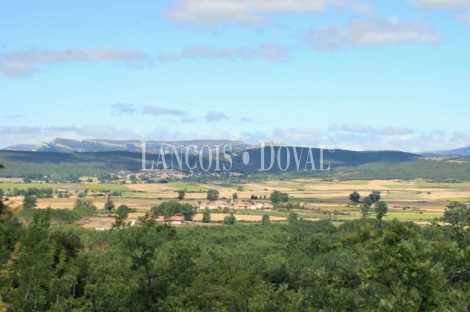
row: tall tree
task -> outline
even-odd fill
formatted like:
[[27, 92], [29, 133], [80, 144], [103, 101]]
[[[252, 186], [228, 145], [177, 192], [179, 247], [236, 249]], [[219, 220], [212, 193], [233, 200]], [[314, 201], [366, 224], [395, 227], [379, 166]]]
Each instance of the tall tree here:
[[208, 209], [205, 209], [203, 213], [202, 219], [202, 223], [210, 223], [211, 219], [211, 217], [210, 213]]
[[388, 206], [385, 202], [381, 201], [379, 201], [374, 205], [374, 209], [379, 219], [380, 219], [387, 214], [388, 210]]
[[23, 202], [23, 208], [26, 209], [31, 209], [37, 207], [37, 201], [36, 197], [31, 195], [28, 195], [24, 197]]
[[379, 191], [372, 191], [374, 192], [370, 192], [372, 193], [367, 196], [371, 199], [372, 203], [374, 203], [380, 201], [381, 197], [381, 192]]
[[298, 219], [298, 214], [294, 212], [291, 212], [288, 217], [288, 221], [289, 223], [293, 223], [297, 221]]
[[361, 214], [363, 218], [367, 217], [370, 213], [371, 207], [369, 204], [365, 203], [363, 203], [361, 207]]
[[360, 199], [361, 196], [360, 195], [357, 191], [355, 191], [349, 195], [349, 200], [353, 202], [358, 203]]
[[279, 191], [276, 190], [272, 192], [270, 196], [270, 200], [275, 204], [283, 202], [282, 203], [288, 202], [289, 196], [287, 193], [283, 193]]
[[209, 189], [207, 192], [207, 199], [210, 201], [214, 201], [218, 199], [219, 197], [219, 191], [214, 189]]
[[262, 224], [265, 225], [270, 223], [270, 219], [269, 215], [265, 214], [264, 214], [262, 218]]
[[110, 211], [115, 209], [115, 205], [112, 200], [111, 200], [109, 196], [107, 200], [107, 201], [104, 206], [104, 209]]
[[184, 199], [186, 194], [186, 190], [179, 190], [177, 191], [178, 195], [177, 198], [178, 200], [182, 200]]

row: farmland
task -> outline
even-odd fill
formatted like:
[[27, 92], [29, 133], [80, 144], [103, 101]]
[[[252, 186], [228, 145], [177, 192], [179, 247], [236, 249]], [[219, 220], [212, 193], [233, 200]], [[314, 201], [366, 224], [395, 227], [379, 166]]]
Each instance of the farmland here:
[[[268, 214], [273, 222], [286, 222], [290, 212], [295, 211], [299, 217], [308, 220], [330, 220], [338, 222], [362, 218], [359, 205], [353, 205], [349, 200], [349, 194], [358, 191], [363, 198], [373, 191], [381, 191], [381, 199], [389, 205], [389, 211], [384, 220], [396, 219], [403, 221], [427, 222], [441, 217], [449, 201], [470, 202], [470, 183], [430, 183], [421, 181], [383, 180], [363, 181], [365, 180], [331, 182], [309, 179], [299, 179], [291, 181], [283, 181], [279, 180], [238, 184], [218, 183], [175, 182], [165, 183], [112, 184], [92, 183], [70, 184], [65, 183], [57, 184], [16, 184], [6, 183], [0, 184], [0, 188], [6, 193], [12, 189], [49, 188], [70, 193], [70, 198], [39, 198], [37, 208], [72, 209], [79, 193], [88, 190], [86, 198], [92, 201], [102, 213], [96, 216], [104, 227], [109, 227], [113, 221], [112, 214], [105, 214], [103, 208], [110, 193], [118, 191], [120, 196], [110, 196], [116, 206], [127, 205], [137, 212], [129, 217], [136, 218], [143, 215], [152, 207], [176, 198], [178, 190], [186, 189], [186, 196], [181, 202], [196, 206], [207, 202], [206, 193], [208, 189], [216, 189], [219, 193], [218, 209], [211, 209], [212, 222], [221, 222], [228, 212], [221, 209], [227, 205], [239, 222], [260, 222], [263, 215]], [[248, 209], [235, 209], [226, 203], [232, 199], [234, 192], [238, 195], [238, 202], [251, 202], [268, 203], [270, 195], [275, 190], [288, 193], [290, 203], [295, 206], [287, 209], [280, 207], [260, 210]], [[11, 202], [19, 204], [23, 200], [21, 196], [9, 198]], [[198, 223], [203, 217], [198, 213], [193, 220]], [[86, 222], [80, 224], [88, 227]], [[374, 213], [370, 217], [375, 218]]]

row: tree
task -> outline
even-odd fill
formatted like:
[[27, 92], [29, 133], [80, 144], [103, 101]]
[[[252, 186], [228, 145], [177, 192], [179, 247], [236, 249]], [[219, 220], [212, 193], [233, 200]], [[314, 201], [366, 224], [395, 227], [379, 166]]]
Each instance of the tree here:
[[0, 200], [3, 199], [4, 193], [4, 192], [1, 188], [0, 190]]
[[108, 199], [104, 206], [104, 209], [110, 211], [115, 209], [115, 205], [112, 200], [111, 200], [109, 196]]
[[203, 223], [210, 223], [211, 221], [211, 217], [210, 213], [208, 209], [205, 209], [203, 213], [202, 222]]
[[209, 189], [207, 192], [207, 199], [210, 201], [216, 201], [219, 197], [219, 191], [214, 189]]
[[364, 198], [363, 203], [368, 205], [371, 206], [372, 206], [372, 202], [373, 203], [370, 197], [368, 196]]
[[282, 203], [288, 202], [289, 195], [287, 193], [283, 193], [279, 191], [275, 190], [275, 192], [274, 190], [270, 196], [270, 200], [271, 200], [273, 204]]
[[452, 238], [458, 243], [461, 248], [464, 248], [468, 246], [470, 241], [470, 209], [466, 204], [455, 201], [451, 201], [446, 207], [442, 220], [443, 221], [449, 224], [452, 231]]
[[223, 224], [226, 225], [234, 225], [236, 221], [236, 219], [232, 212], [230, 215], [225, 217], [223, 221]]
[[372, 203], [374, 203], [380, 201], [381, 197], [381, 192], [377, 191], [373, 191], [372, 193], [367, 196], [371, 199]]
[[269, 215], [265, 214], [264, 214], [262, 218], [262, 224], [265, 225], [270, 223], [270, 219]]
[[125, 219], [127, 219], [128, 215], [130, 211], [129, 207], [126, 205], [122, 204], [117, 208], [116, 213], [123, 217]]
[[186, 190], [179, 190], [177, 191], [178, 195], [177, 198], [178, 200], [182, 200], [184, 199], [186, 194]]
[[85, 209], [91, 211], [96, 211], [97, 209], [97, 208], [93, 203], [91, 200], [83, 199], [79, 199], [81, 198], [77, 199], [74, 205], [73, 209]]
[[240, 187], [237, 187], [237, 191], [242, 192], [243, 191], [243, 187], [242, 186], [238, 186]]
[[297, 221], [298, 219], [298, 214], [294, 212], [290, 212], [288, 219], [288, 220], [289, 223], [293, 223]]
[[31, 209], [37, 207], [37, 200], [35, 196], [27, 195], [29, 196], [25, 196], [23, 202], [23, 208], [26, 209]]
[[370, 213], [371, 206], [368, 204], [367, 203], [363, 203], [363, 205], [361, 207], [361, 214], [363, 218], [367, 217]]
[[361, 196], [360, 195], [357, 191], [355, 191], [349, 195], [349, 200], [353, 202], [358, 203], [360, 199]]
[[233, 200], [237, 200], [238, 198], [238, 197], [237, 193], [233, 193], [232, 196]]
[[175, 200], [169, 200], [171, 201], [161, 203], [160, 205], [152, 207], [151, 211], [154, 215], [165, 216], [169, 217], [180, 214], [184, 216], [185, 220], [190, 221], [192, 220], [198, 209], [187, 203], [182, 204]]
[[387, 214], [388, 210], [388, 206], [385, 202], [381, 201], [380, 201], [376, 203], [374, 207], [375, 212], [376, 212], [379, 219]]

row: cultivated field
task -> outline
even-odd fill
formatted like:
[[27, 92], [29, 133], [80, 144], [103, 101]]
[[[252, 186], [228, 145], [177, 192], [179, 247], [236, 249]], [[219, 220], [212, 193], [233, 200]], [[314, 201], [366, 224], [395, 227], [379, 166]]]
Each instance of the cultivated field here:
[[[231, 199], [234, 192], [238, 194], [238, 201], [249, 201], [253, 194], [261, 199], [254, 202], [269, 202], [269, 195], [275, 190], [288, 193], [293, 204], [298, 204], [305, 209], [294, 209], [300, 217], [308, 220], [329, 219], [337, 221], [356, 219], [361, 217], [359, 206], [351, 206], [349, 200], [349, 194], [355, 191], [359, 192], [362, 199], [373, 191], [380, 191], [382, 199], [389, 205], [389, 212], [385, 218], [419, 222], [425, 224], [430, 220], [441, 217], [448, 202], [455, 200], [466, 203], [470, 203], [470, 183], [430, 183], [418, 180], [414, 181], [384, 180], [329, 182], [314, 180], [297, 180], [293, 181], [269, 181], [260, 183], [236, 184], [219, 183], [205, 184], [183, 182], [146, 184], [131, 184], [123, 185], [90, 183], [74, 184], [32, 184], [0, 183], [0, 188], [6, 192], [13, 190], [13, 188], [24, 189], [31, 187], [43, 188], [47, 187], [70, 192], [71, 198], [50, 198], [38, 199], [38, 208], [72, 208], [77, 198], [77, 192], [88, 190], [87, 199], [91, 199], [98, 208], [102, 210], [107, 199], [105, 191], [115, 192], [122, 192], [122, 196], [111, 196], [117, 208], [122, 203], [138, 211], [130, 215], [129, 219], [134, 219], [142, 215], [152, 207], [166, 201], [175, 199], [177, 195], [176, 190], [187, 189], [186, 198], [181, 202], [196, 205], [202, 203], [207, 203], [206, 194], [207, 189], [217, 189], [220, 193], [220, 199]], [[238, 221], [251, 222], [260, 222], [263, 214], [269, 214], [272, 221], [285, 222], [289, 211], [276, 209], [254, 210], [235, 210], [235, 215]], [[96, 223], [104, 227], [114, 219], [102, 217], [85, 226]], [[214, 212], [210, 215], [213, 221], [222, 221], [227, 214]], [[21, 196], [10, 198], [10, 201], [20, 204], [22, 200]], [[199, 213], [194, 217], [195, 222], [200, 221], [202, 217]], [[242, 187], [243, 191], [237, 191], [238, 187]]]

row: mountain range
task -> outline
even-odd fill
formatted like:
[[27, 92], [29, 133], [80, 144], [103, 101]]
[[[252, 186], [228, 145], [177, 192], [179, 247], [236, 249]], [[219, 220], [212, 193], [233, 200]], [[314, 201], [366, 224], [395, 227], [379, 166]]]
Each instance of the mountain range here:
[[[44, 142], [38, 146], [25, 144], [21, 144], [9, 146], [3, 149], [9, 151], [24, 151], [47, 152], [98, 152], [121, 151], [126, 151], [133, 152], [142, 150], [142, 141], [138, 140], [118, 140], [96, 139], [89, 139], [81, 141], [69, 139], [57, 138], [48, 143]], [[146, 150], [152, 152], [159, 152], [162, 147], [175, 146], [181, 147], [185, 149], [191, 146], [192, 152], [199, 153], [201, 147], [206, 145], [213, 150], [218, 146], [230, 145], [233, 151], [243, 151], [260, 147], [260, 145], [251, 145], [242, 141], [224, 140], [209, 140], [162, 141], [146, 141]], [[456, 149], [421, 153], [419, 155], [430, 156], [470, 156], [470, 146]], [[278, 146], [284, 144], [281, 142], [272, 142], [273, 146]], [[206, 148], [204, 152], [208, 152]]]
[[[54, 152], [98, 152], [121, 151], [126, 151], [133, 152], [142, 150], [143, 143], [139, 140], [117, 140], [95, 139], [89, 139], [81, 141], [69, 139], [57, 138], [48, 143], [45, 142], [38, 146], [21, 144], [7, 147], [3, 150], [16, 151]], [[230, 145], [233, 150], [245, 150], [257, 147], [256, 146], [247, 144], [241, 141], [223, 140], [189, 140], [185, 141], [146, 141], [145, 146], [147, 151], [152, 151], [159, 152], [162, 147], [164, 149], [169, 146], [176, 146], [185, 149], [191, 146], [191, 150], [198, 153], [203, 146], [207, 146], [213, 150], [218, 146]], [[204, 151], [208, 151], [206, 147]]]

